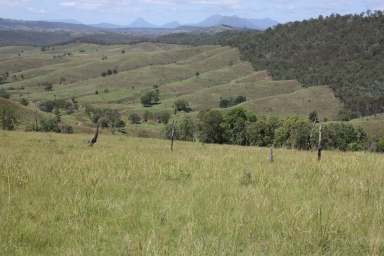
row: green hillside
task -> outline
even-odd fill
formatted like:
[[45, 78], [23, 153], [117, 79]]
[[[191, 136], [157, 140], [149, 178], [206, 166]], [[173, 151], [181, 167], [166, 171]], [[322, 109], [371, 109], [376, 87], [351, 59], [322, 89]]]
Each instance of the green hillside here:
[[[181, 99], [186, 100], [194, 112], [212, 108], [219, 108], [220, 98], [244, 96], [248, 99], [242, 106], [259, 114], [268, 114], [283, 116], [295, 114], [305, 116], [312, 111], [317, 110], [322, 118], [334, 119], [342, 105], [327, 87], [315, 88], [304, 88], [295, 80], [272, 81], [268, 73], [264, 71], [255, 71], [250, 63], [241, 60], [240, 52], [235, 48], [216, 46], [200, 46], [196, 47], [155, 43], [142, 43], [131, 45], [115, 45], [111, 46], [90, 44], [72, 44], [42, 48], [30, 47], [0, 47], [0, 68], [7, 77], [1, 86], [11, 95], [11, 100], [19, 102], [23, 97], [32, 103], [24, 109], [33, 110], [46, 101], [60, 102], [63, 106], [76, 102], [78, 109], [68, 114], [64, 107], [60, 110], [62, 119], [85, 131], [87, 127], [92, 127], [92, 123], [85, 112], [87, 106], [116, 110], [121, 114], [124, 121], [128, 124], [128, 115], [135, 112], [141, 115], [146, 111], [157, 113], [164, 111], [173, 112], [174, 101]], [[160, 102], [150, 108], [142, 106], [140, 98], [155, 87], [159, 89]], [[149, 123], [136, 126], [128, 125], [128, 130], [135, 130], [140, 127], [147, 131], [142, 136], [159, 134], [163, 126]]]

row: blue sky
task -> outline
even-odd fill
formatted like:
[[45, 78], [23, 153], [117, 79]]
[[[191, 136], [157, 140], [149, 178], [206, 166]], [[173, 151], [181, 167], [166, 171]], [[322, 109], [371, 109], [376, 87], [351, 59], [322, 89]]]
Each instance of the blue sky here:
[[359, 13], [369, 9], [373, 10], [384, 9], [384, 0], [10, 0], [0, 0], [0, 17], [7, 18], [41, 20], [64, 19], [75, 19], [85, 23], [96, 23], [105, 22], [125, 25], [130, 23], [136, 18], [141, 17], [153, 23], [160, 24], [175, 20], [185, 23], [192, 23], [203, 19], [213, 14], [232, 15], [236, 15], [249, 18], [271, 18], [282, 22], [305, 19], [311, 17], [316, 17], [320, 14], [327, 15], [333, 13], [338, 13], [342, 14], [351, 13]]

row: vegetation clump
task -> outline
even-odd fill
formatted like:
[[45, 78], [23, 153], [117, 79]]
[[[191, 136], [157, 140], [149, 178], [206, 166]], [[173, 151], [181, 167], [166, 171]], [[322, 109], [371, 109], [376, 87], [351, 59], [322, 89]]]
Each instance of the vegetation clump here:
[[220, 98], [219, 105], [220, 108], [227, 108], [235, 106], [240, 104], [246, 101], [247, 100], [245, 96], [236, 96], [238, 97], [234, 97]]
[[158, 87], [155, 86], [154, 89], [148, 92], [147, 92], [140, 98], [141, 102], [144, 107], [152, 107], [152, 106], [160, 103], [160, 92], [158, 88]]

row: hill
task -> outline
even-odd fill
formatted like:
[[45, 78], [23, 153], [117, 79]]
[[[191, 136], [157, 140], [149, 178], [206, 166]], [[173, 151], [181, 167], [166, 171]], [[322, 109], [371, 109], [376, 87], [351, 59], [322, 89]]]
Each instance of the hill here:
[[278, 22], [271, 19], [247, 19], [236, 16], [235, 16], [214, 15], [210, 17], [196, 24], [196, 26], [205, 27], [210, 27], [223, 25], [230, 26], [236, 28], [242, 28], [251, 29], [264, 30], [268, 28], [272, 27], [278, 24]]
[[353, 116], [364, 116], [384, 112], [384, 77], [383, 73], [384, 43], [384, 32], [383, 28], [384, 16], [382, 11], [364, 13], [360, 15], [332, 15], [328, 17], [321, 16], [316, 19], [280, 24], [263, 32], [243, 31], [229, 31], [213, 35], [205, 34], [198, 35], [182, 33], [162, 36], [156, 40], [159, 42], [189, 44], [193, 45], [210, 44], [237, 47], [240, 51], [244, 60], [251, 62], [256, 70], [267, 70], [275, 80], [297, 80], [306, 87], [327, 85], [331, 87], [338, 98], [342, 100]]
[[18, 122], [18, 126], [24, 127], [31, 124], [36, 120], [40, 120], [43, 116], [48, 116], [48, 114], [43, 113], [35, 108], [31, 108], [23, 106], [20, 104], [16, 102], [2, 98], [0, 96], [0, 110], [5, 109], [10, 110], [14, 112], [17, 118]]
[[[43, 49], [34, 47], [0, 47], [0, 67], [10, 74], [7, 83], [0, 86], [6, 89], [11, 95], [11, 99], [17, 101], [24, 98], [37, 105], [45, 101], [61, 100], [70, 105], [73, 98], [80, 106], [78, 112], [69, 114], [62, 108], [63, 118], [76, 125], [91, 126], [92, 124], [85, 112], [85, 108], [88, 104], [98, 108], [107, 108], [119, 111], [128, 124], [128, 114], [135, 113], [142, 115], [148, 110], [154, 114], [166, 111], [173, 113], [174, 102], [179, 99], [188, 100], [194, 115], [199, 111], [211, 108], [219, 108], [220, 98], [246, 96], [247, 100], [242, 106], [259, 114], [283, 116], [294, 114], [306, 117], [312, 110], [317, 110], [322, 118], [333, 120], [343, 106], [326, 87], [315, 89], [302, 87], [297, 81], [288, 80], [272, 81], [266, 71], [255, 71], [250, 63], [241, 60], [240, 52], [235, 48], [215, 46], [202, 46], [194, 47], [178, 45], [144, 43], [128, 45], [101, 45], [76, 43], [76, 44], [59, 45]], [[139, 99], [146, 93], [154, 89], [154, 85], [158, 87], [160, 95], [160, 103], [149, 108], [142, 105]], [[151, 125], [144, 123], [141, 127], [158, 130], [158, 135], [163, 126], [155, 123]]]

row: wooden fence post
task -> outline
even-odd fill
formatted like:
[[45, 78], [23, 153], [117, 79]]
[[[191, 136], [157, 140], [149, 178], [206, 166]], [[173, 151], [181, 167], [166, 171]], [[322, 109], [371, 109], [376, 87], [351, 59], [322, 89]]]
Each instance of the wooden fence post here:
[[274, 161], [273, 150], [273, 146], [270, 147], [269, 156], [269, 161], [272, 162]]
[[322, 157], [322, 126], [320, 123], [319, 129], [319, 133], [318, 148], [318, 161], [321, 161]]
[[171, 151], [173, 152], [174, 143], [175, 129], [175, 123], [174, 119], [172, 124], [171, 139]]

